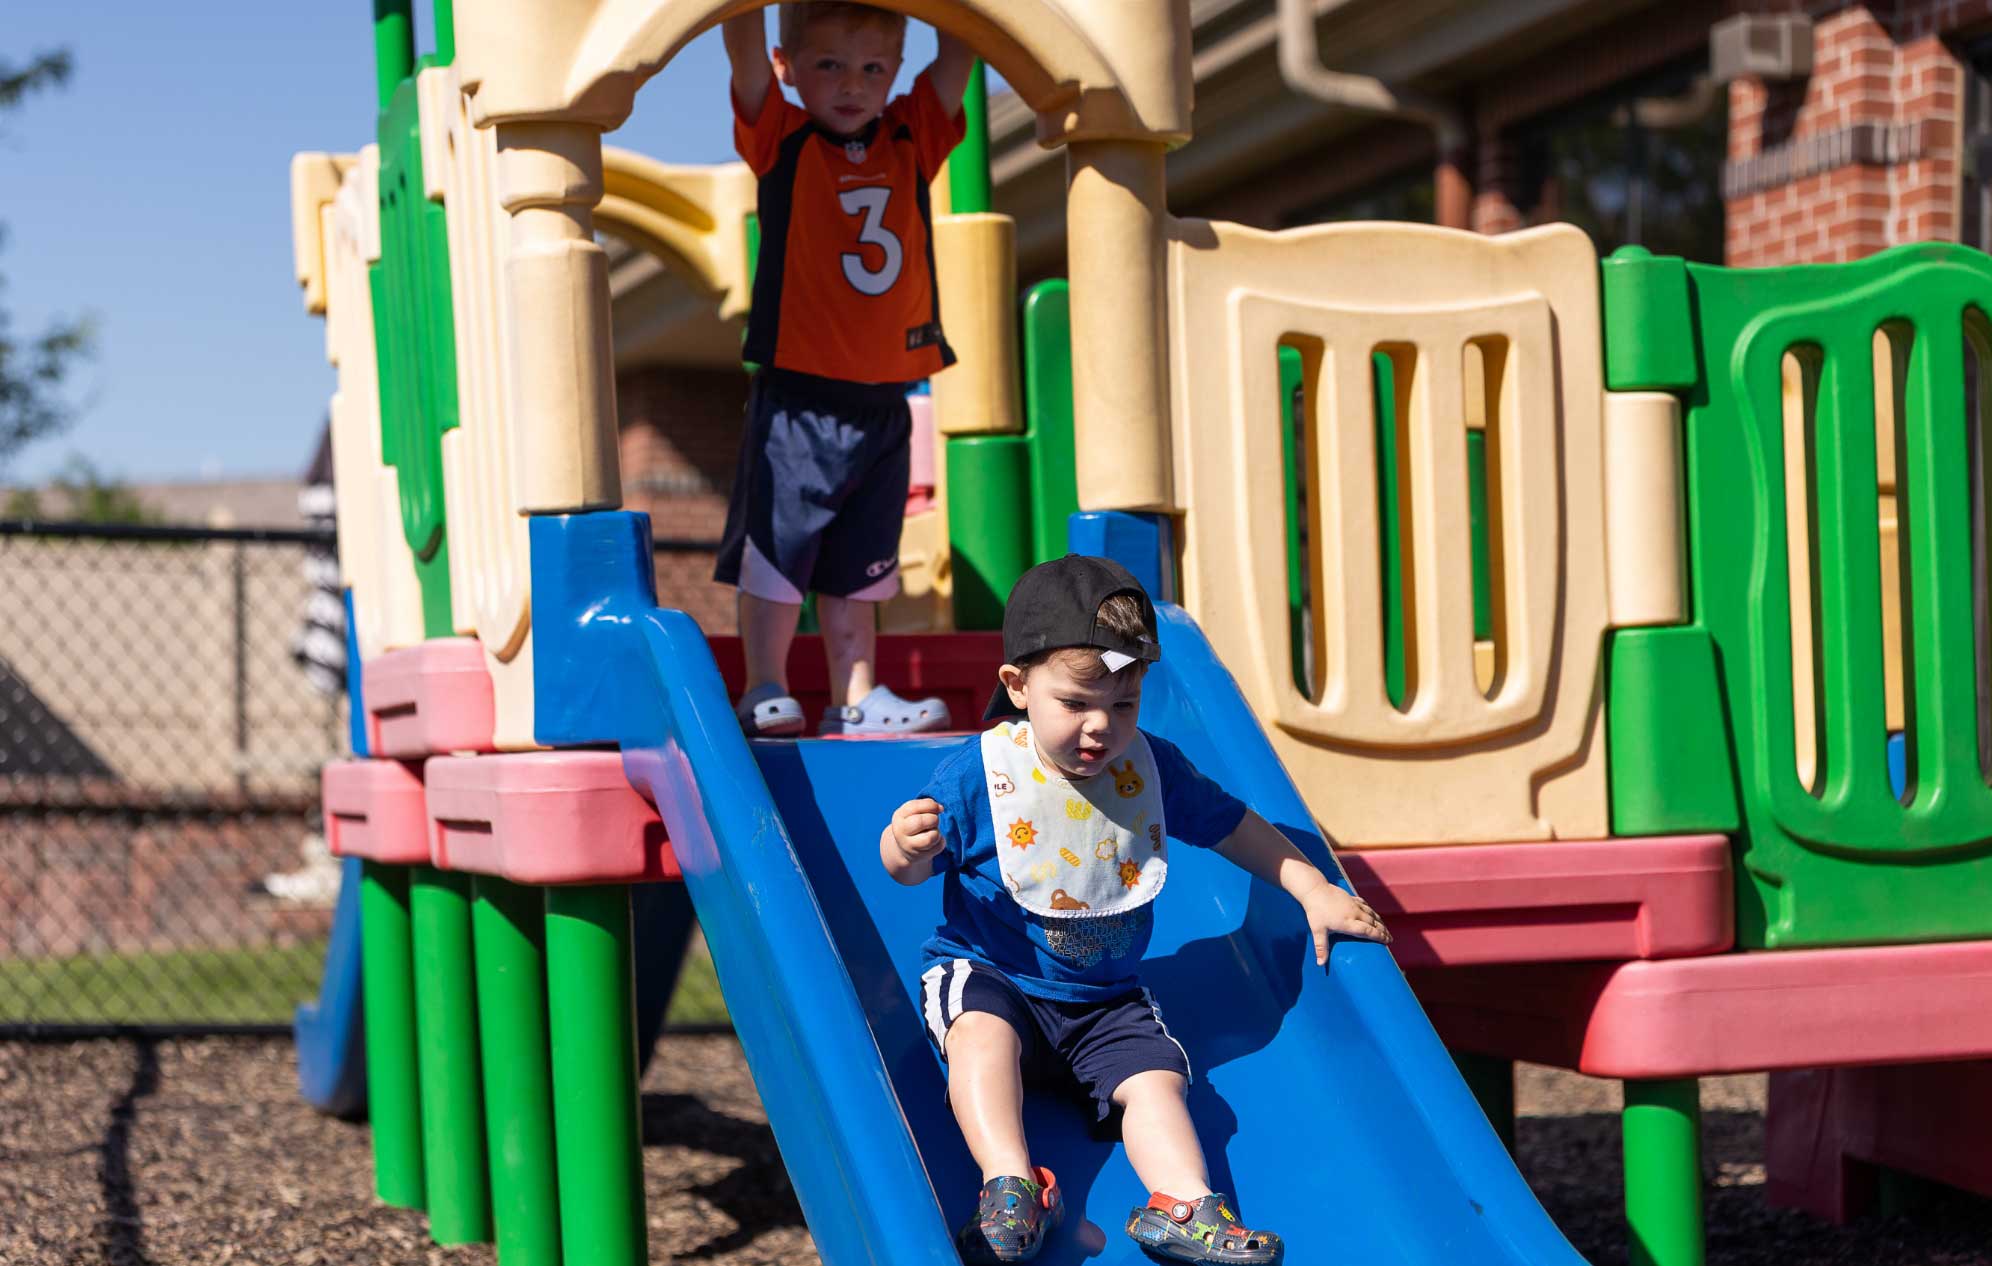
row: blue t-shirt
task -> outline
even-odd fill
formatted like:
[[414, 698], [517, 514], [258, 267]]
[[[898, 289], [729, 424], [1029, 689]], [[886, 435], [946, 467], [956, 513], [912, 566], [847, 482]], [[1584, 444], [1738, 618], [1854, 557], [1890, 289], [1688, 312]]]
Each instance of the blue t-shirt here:
[[[920, 796], [935, 799], [942, 807], [938, 826], [946, 845], [932, 860], [943, 879], [943, 922], [922, 948], [927, 959], [966, 959], [998, 969], [1027, 995], [1055, 1001], [1082, 1002], [1104, 1001], [1137, 987], [1136, 969], [1153, 932], [1152, 902], [1122, 914], [1086, 920], [1106, 939], [1106, 951], [1086, 966], [1055, 954], [1031, 934], [1030, 919], [1005, 888], [997, 854], [998, 846], [978, 734], [970, 737], [938, 766]], [[1175, 745], [1144, 732], [1155, 762], [1169, 837], [1197, 847], [1215, 847], [1235, 832], [1247, 809], [1244, 803], [1198, 772]]]

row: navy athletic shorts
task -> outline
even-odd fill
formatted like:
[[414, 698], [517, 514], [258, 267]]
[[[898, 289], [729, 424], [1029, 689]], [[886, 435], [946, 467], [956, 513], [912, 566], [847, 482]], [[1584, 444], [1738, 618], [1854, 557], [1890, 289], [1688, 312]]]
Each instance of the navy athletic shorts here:
[[756, 374], [750, 392], [747, 423], [714, 578], [766, 600], [800, 604], [809, 591], [872, 602], [898, 593], [898, 552], [909, 487], [911, 418], [902, 384], [857, 384], [764, 368]]
[[1171, 1036], [1151, 992], [1144, 987], [1102, 1002], [1061, 1002], [1030, 997], [994, 968], [960, 958], [932, 961], [922, 975], [922, 1006], [929, 1037], [945, 1057], [945, 1033], [963, 1012], [987, 1012], [1006, 1020], [1020, 1036], [1025, 1084], [1070, 1089], [1074, 1084], [1093, 1101], [1100, 1121], [1113, 1111], [1112, 1093], [1128, 1078], [1146, 1071], [1168, 1070], [1192, 1080], [1191, 1066], [1184, 1048]]

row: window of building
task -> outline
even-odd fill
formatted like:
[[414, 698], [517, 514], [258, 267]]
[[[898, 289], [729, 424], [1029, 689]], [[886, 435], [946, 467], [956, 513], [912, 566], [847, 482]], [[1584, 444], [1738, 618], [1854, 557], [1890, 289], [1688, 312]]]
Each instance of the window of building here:
[[1629, 243], [1707, 263], [1723, 262], [1724, 228], [1720, 175], [1727, 153], [1727, 93], [1708, 76], [1705, 56], [1624, 83], [1562, 109], [1536, 117], [1516, 130], [1521, 159], [1518, 204], [1528, 224], [1568, 221], [1588, 231], [1601, 256]]
[[1961, 43], [1957, 53], [1963, 64], [1963, 161], [1961, 165], [1959, 241], [1981, 250], [1992, 249], [1992, 35], [1982, 35]]

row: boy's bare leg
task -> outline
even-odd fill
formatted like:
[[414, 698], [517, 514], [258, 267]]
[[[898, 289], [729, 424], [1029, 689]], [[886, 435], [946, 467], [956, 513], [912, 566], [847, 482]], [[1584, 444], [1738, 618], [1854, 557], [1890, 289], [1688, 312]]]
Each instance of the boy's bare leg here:
[[1122, 1136], [1129, 1162], [1148, 1189], [1192, 1202], [1210, 1191], [1205, 1158], [1185, 1101], [1186, 1082], [1180, 1074], [1166, 1070], [1152, 1070], [1129, 1077], [1113, 1092], [1113, 1101], [1123, 1109]]
[[817, 611], [829, 667], [830, 695], [835, 706], [857, 706], [875, 687], [876, 627], [876, 602], [818, 594]]
[[1010, 1023], [987, 1012], [971, 1011], [960, 1015], [947, 1030], [948, 1096], [965, 1141], [986, 1182], [1000, 1176], [1032, 1176], [1022, 1121], [1021, 1043]]
[[766, 600], [740, 589], [737, 596], [737, 620], [744, 653], [747, 691], [767, 683], [779, 685], [785, 694], [788, 690], [786, 664], [801, 610], [800, 605]]

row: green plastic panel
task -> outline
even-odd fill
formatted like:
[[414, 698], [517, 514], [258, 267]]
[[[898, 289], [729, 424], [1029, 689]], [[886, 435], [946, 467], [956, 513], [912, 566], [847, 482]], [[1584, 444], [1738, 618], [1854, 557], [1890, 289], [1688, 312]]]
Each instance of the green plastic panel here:
[[[1751, 271], [1687, 264], [1705, 379], [1686, 401], [1692, 610], [1716, 648], [1732, 726], [1745, 827], [1740, 837], [1738, 942], [1748, 948], [1992, 936], [1992, 793], [1980, 768], [1974, 604], [1972, 477], [1974, 418], [1967, 418], [1965, 343], [1966, 314], [1992, 309], [1992, 259], [1962, 246], [1902, 246], [1857, 263]], [[1797, 777], [1780, 361], [1794, 347], [1818, 358], [1819, 384], [1811, 449], [1819, 778], [1815, 795]], [[1909, 783], [1902, 800], [1892, 790], [1887, 764], [1872, 342], [1883, 323], [1914, 329], [1897, 438]]]
[[1677, 257], [1656, 257], [1643, 247], [1626, 245], [1601, 262], [1607, 387], [1616, 391], [1686, 389], [1699, 378], [1685, 262]]
[[1726, 717], [1713, 642], [1700, 628], [1663, 627], [1616, 630], [1607, 642], [1607, 747], [1612, 834], [1622, 836], [1737, 830], [1740, 822]]
[[964, 136], [951, 155], [948, 167], [950, 212], [954, 214], [984, 213], [992, 210], [992, 193], [989, 166], [989, 137], [987, 115], [986, 68], [978, 59], [973, 65], [963, 96]]
[[414, 555], [422, 594], [426, 637], [448, 636], [453, 632], [446, 542], [441, 436], [458, 423], [458, 410], [449, 258], [444, 209], [424, 196], [415, 79], [402, 80], [380, 120], [381, 259], [370, 271], [378, 362], [384, 460], [397, 471], [403, 534]]
[[1282, 345], [1277, 349], [1281, 408], [1282, 459], [1286, 533], [1287, 587], [1291, 676], [1297, 690], [1308, 696], [1312, 694], [1308, 671], [1309, 607], [1304, 489], [1305, 475], [1298, 464], [1304, 443], [1305, 409], [1302, 356], [1297, 348]]

